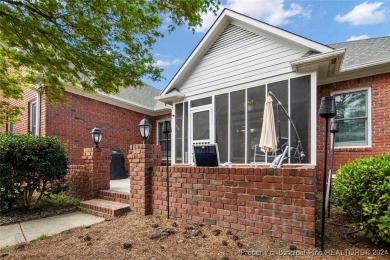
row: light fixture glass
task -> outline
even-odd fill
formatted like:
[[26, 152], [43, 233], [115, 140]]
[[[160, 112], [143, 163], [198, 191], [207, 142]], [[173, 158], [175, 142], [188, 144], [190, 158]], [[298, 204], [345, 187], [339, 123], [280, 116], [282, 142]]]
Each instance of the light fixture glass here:
[[99, 148], [99, 144], [102, 140], [102, 132], [100, 128], [96, 126], [97, 127], [93, 128], [91, 132], [90, 131], [91, 137], [92, 139], [95, 144], [95, 147], [98, 148]]
[[148, 139], [150, 135], [151, 129], [152, 128], [148, 120], [147, 120], [145, 116], [140, 122], [139, 125], [139, 129], [141, 137], [144, 139], [144, 144], [146, 144], [147, 140]]

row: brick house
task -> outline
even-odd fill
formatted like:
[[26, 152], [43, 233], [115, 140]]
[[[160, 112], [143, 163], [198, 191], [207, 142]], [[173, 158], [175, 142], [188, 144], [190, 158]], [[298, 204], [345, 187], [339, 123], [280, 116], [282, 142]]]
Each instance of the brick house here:
[[[272, 154], [257, 156], [265, 99], [270, 91], [281, 101], [295, 125], [299, 134], [305, 156], [300, 164], [316, 165], [318, 169], [322, 169], [324, 150], [324, 120], [318, 116], [318, 109], [322, 96], [335, 95], [338, 112], [336, 119], [340, 125], [340, 132], [336, 135], [335, 166], [339, 166], [357, 157], [382, 154], [390, 151], [389, 109], [390, 91], [390, 37], [385, 37], [326, 45], [311, 40], [232, 11], [225, 9], [171, 81], [157, 99], [172, 106], [172, 124], [176, 126], [172, 136], [172, 161], [177, 164], [192, 164], [192, 144], [218, 143], [220, 162], [237, 165], [249, 165], [255, 163], [270, 163], [273, 159]], [[292, 148], [298, 142], [290, 121], [279, 107], [280, 123], [277, 127], [277, 135]], [[277, 118], [277, 103], [274, 99], [274, 113]], [[286, 163], [297, 164], [297, 160], [290, 158]]]
[[146, 86], [138, 89], [130, 88], [122, 88], [118, 94], [109, 95], [100, 93], [94, 94], [89, 94], [73, 88], [67, 88], [64, 96], [70, 102], [54, 106], [47, 102], [44, 93], [40, 94], [34, 89], [25, 89], [22, 101], [13, 101], [13, 104], [23, 107], [22, 114], [17, 123], [13, 124], [7, 123], [0, 126], [0, 132], [7, 132], [21, 134], [29, 133], [39, 136], [57, 136], [66, 146], [70, 164], [80, 164], [82, 160], [83, 148], [94, 146], [89, 133], [93, 127], [99, 126], [103, 133], [102, 148], [119, 149], [126, 155], [130, 144], [141, 143], [142, 139], [139, 133], [138, 124], [145, 115], [153, 127], [149, 142], [154, 143], [159, 142], [159, 122], [166, 119], [170, 119], [170, 108], [153, 98], [158, 95], [160, 91], [150, 86]]
[[[79, 164], [83, 148], [92, 146], [89, 134], [90, 129], [98, 124], [104, 132], [102, 147], [107, 148], [117, 148], [127, 152], [128, 145], [142, 142], [138, 132], [138, 123], [145, 114], [153, 127], [151, 143], [161, 143], [158, 133], [160, 121], [172, 117], [172, 163], [177, 164], [192, 165], [192, 145], [199, 143], [218, 143], [221, 163], [240, 165], [268, 164], [273, 160], [271, 155], [256, 156], [256, 146], [259, 142], [265, 97], [270, 90], [281, 100], [299, 133], [305, 155], [302, 164], [315, 165], [321, 170], [323, 161], [324, 121], [318, 115], [318, 108], [322, 96], [335, 95], [339, 109], [337, 119], [341, 129], [336, 136], [335, 167], [361, 156], [378, 155], [390, 151], [389, 109], [390, 91], [390, 37], [375, 38], [328, 45], [322, 44], [229, 10], [225, 9], [168, 85], [162, 92], [149, 86], [141, 89], [122, 89], [118, 95], [87, 94], [75, 89], [68, 89], [65, 95], [70, 101], [69, 105], [52, 106], [46, 103], [44, 93], [41, 97], [34, 90], [26, 90], [22, 104], [25, 108], [20, 122], [14, 125], [7, 124], [0, 127], [0, 132], [11, 131], [18, 133], [32, 132], [41, 135], [57, 136], [66, 144], [72, 164]], [[289, 120], [281, 112], [277, 135], [291, 146], [297, 141]], [[297, 164], [297, 160], [289, 159], [286, 163]]]

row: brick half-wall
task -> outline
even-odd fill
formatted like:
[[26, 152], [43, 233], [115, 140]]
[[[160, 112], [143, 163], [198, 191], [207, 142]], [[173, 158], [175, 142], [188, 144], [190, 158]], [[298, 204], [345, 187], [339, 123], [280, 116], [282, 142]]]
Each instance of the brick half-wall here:
[[[339, 91], [347, 91], [361, 88], [370, 87], [371, 89], [371, 118], [372, 146], [364, 148], [335, 148], [334, 163], [335, 170], [342, 165], [355, 159], [361, 157], [375, 156], [387, 153], [390, 151], [390, 72], [382, 74], [344, 81], [334, 83], [320, 86], [318, 88], [318, 97], [317, 104], [318, 108], [322, 97], [331, 95], [332, 92]], [[318, 173], [321, 173], [323, 168], [324, 152], [324, 137], [325, 120], [319, 117], [317, 119], [317, 163]], [[329, 133], [328, 156], [328, 164], [327, 169], [330, 169], [331, 143], [331, 136]], [[322, 182], [322, 174], [319, 174], [319, 183]]]
[[[181, 218], [191, 222], [202, 223], [251, 233], [262, 234], [294, 242], [299, 245], [315, 246], [315, 167], [303, 167], [295, 169], [235, 168], [176, 167], [170, 167], [170, 216], [177, 218]], [[152, 167], [152, 197], [151, 201], [153, 214], [167, 215], [166, 186], [166, 167]]]

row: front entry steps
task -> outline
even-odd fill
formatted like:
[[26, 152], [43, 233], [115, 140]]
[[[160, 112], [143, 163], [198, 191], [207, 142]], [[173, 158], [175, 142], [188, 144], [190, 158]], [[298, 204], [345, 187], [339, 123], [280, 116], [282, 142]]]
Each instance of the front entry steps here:
[[95, 215], [107, 218], [117, 217], [126, 213], [130, 211], [130, 205], [128, 204], [108, 200], [100, 199], [91, 199], [93, 200], [82, 201], [80, 207], [81, 211], [84, 212], [94, 215]]

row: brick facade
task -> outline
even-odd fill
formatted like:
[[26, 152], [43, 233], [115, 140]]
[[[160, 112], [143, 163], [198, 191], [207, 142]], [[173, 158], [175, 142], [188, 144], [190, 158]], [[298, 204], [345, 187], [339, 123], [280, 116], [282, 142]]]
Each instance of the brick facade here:
[[[144, 116], [144, 114], [71, 93], [65, 92], [64, 97], [70, 102], [67, 104], [60, 104], [55, 106], [47, 103], [43, 93], [41, 96], [40, 119], [40, 135], [58, 137], [66, 146], [70, 164], [75, 165], [79, 165], [83, 163], [82, 158], [84, 147], [91, 147], [93, 143], [89, 134], [93, 127], [98, 126], [102, 129], [103, 133], [102, 148], [116, 149], [120, 149], [125, 157], [128, 150], [129, 144], [142, 143], [142, 138], [140, 137], [138, 125]], [[25, 108], [18, 122], [14, 126], [14, 133], [20, 134], [24, 134], [28, 133], [29, 123], [28, 105], [30, 101], [36, 98], [37, 92], [33, 90], [24, 90], [23, 100], [19, 101], [12, 101], [12, 104], [20, 106]], [[170, 118], [170, 114], [158, 116], [156, 117], [146, 116], [152, 127], [152, 132], [148, 143], [156, 143], [156, 120]], [[0, 132], [6, 132], [6, 124], [0, 126]], [[128, 168], [127, 162], [125, 167]]]
[[[335, 151], [335, 163], [334, 161], [335, 170], [342, 165], [357, 158], [383, 154], [390, 152], [390, 73], [381, 74], [324, 85], [318, 87], [318, 94], [317, 107], [319, 107], [321, 101], [321, 97], [331, 95], [332, 92], [337, 91], [351, 90], [360, 88], [369, 87], [371, 88], [371, 128], [372, 146], [365, 148], [336, 148]], [[317, 172], [321, 172], [323, 168], [324, 144], [324, 136], [325, 120], [319, 117], [317, 119], [317, 164], [319, 171]], [[331, 136], [329, 133], [328, 156], [328, 170], [330, 166], [331, 146]]]

